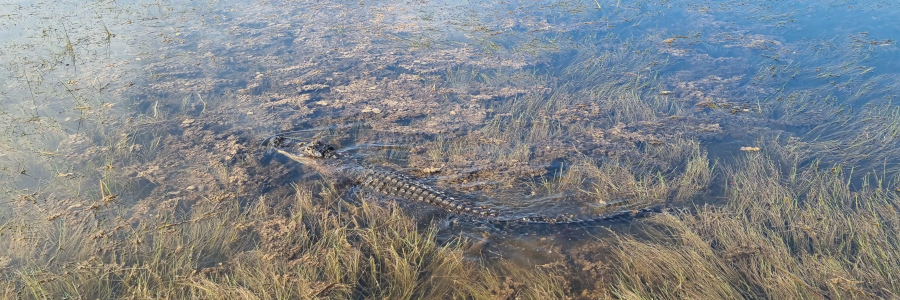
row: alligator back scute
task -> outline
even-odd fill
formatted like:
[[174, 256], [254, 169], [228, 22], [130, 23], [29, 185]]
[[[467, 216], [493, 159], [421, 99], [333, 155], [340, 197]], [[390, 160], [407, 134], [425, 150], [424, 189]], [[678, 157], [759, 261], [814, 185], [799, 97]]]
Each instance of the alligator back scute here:
[[372, 169], [367, 172], [362, 182], [363, 186], [384, 194], [395, 196], [413, 201], [423, 202], [437, 206], [447, 211], [459, 214], [473, 215], [483, 217], [496, 217], [500, 214], [495, 210], [492, 210], [485, 207], [480, 207], [468, 202], [459, 200], [418, 181], [401, 174], [389, 171]]

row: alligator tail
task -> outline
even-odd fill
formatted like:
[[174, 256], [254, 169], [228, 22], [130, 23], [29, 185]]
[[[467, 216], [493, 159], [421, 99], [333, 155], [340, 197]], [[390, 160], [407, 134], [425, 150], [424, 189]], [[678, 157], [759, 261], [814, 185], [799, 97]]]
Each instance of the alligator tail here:
[[632, 221], [633, 220], [647, 217], [657, 213], [662, 213], [662, 207], [648, 207], [634, 210], [627, 210], [594, 216], [584, 217], [567, 216], [567, 215], [552, 217], [535, 216], [511, 219], [497, 219], [492, 221], [493, 223], [508, 224], [543, 224], [556, 225], [554, 224], [564, 225], [568, 224], [575, 225], [593, 225]]

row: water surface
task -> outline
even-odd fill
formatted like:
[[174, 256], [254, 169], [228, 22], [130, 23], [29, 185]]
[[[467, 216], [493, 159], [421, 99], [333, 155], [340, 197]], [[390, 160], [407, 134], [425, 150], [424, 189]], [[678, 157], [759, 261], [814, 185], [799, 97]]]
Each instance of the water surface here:
[[[665, 206], [670, 217], [688, 219], [705, 205], [727, 210], [743, 191], [735, 174], [749, 161], [780, 157], [786, 182], [793, 184], [807, 170], [835, 173], [851, 192], [876, 186], [896, 199], [900, 110], [896, 104], [900, 29], [892, 25], [900, 9], [892, 2], [589, 1], [511, 3], [486, 1], [334, 2], [161, 1], [61, 2], [8, 1], [0, 4], [0, 179], [5, 201], [0, 201], [0, 230], [38, 236], [43, 228], [56, 228], [54, 233], [0, 253], [0, 270], [15, 288], [42, 286], [14, 275], [24, 268], [64, 273], [59, 264], [86, 259], [78, 254], [61, 255], [60, 228], [72, 225], [102, 241], [101, 252], [124, 251], [121, 243], [148, 235], [146, 228], [166, 229], [213, 216], [195, 208], [231, 200], [242, 213], [262, 205], [292, 216], [297, 191], [309, 190], [317, 206], [333, 195], [355, 206], [363, 202], [402, 212], [423, 235], [432, 227], [439, 245], [475, 244], [465, 257], [489, 267], [506, 263], [529, 267], [557, 264], [581, 271], [564, 271], [571, 295], [606, 295], [579, 282], [621, 236], [664, 243], [653, 231], [660, 219], [591, 226], [520, 226], [497, 228], [433, 208], [347, 186], [332, 186], [312, 169], [284, 159], [262, 161], [261, 140], [283, 131], [298, 139], [321, 140], [355, 156], [360, 163], [396, 170], [455, 195], [517, 217], [541, 215], [588, 215], [608, 212], [605, 203], [628, 199], [630, 208]], [[263, 218], [241, 238], [257, 242], [226, 255], [206, 257], [194, 269], [232, 262], [242, 253], [275, 251], [266, 241]], [[64, 257], [46, 264], [33, 263], [47, 255]], [[804, 204], [812, 194], [799, 192], [795, 200]], [[373, 297], [377, 294], [350, 294], [346, 297]]]

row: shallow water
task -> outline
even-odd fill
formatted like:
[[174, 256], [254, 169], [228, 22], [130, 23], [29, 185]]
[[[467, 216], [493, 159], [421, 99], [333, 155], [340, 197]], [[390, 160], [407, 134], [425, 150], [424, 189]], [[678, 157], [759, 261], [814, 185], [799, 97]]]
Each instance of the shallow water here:
[[[313, 170], [282, 159], [260, 164], [262, 139], [286, 131], [294, 138], [327, 141], [364, 164], [398, 170], [454, 195], [500, 210], [509, 217], [605, 213], [603, 203], [629, 198], [633, 208], [662, 204], [673, 210], [690, 210], [700, 204], [718, 205], [732, 183], [714, 174], [709, 178], [690, 172], [692, 166], [727, 170], [735, 159], [765, 153], [767, 145], [780, 144], [819, 157], [798, 165], [855, 170], [850, 180], [856, 187], [871, 184], [860, 175], [875, 172], [892, 179], [898, 169], [898, 46], [900, 7], [889, 1], [795, 3], [791, 2], [599, 1], [532, 2], [524, 6], [486, 1], [366, 2], [351, 3], [214, 1], [210, 2], [0, 2], [0, 177], [8, 211], [31, 210], [66, 216], [83, 214], [98, 201], [110, 209], [96, 216], [97, 222], [118, 217], [135, 224], [171, 209], [186, 216], [195, 202], [216, 197], [237, 197], [243, 205], [292, 194], [292, 184], [321, 190], [321, 178]], [[537, 265], [553, 261], [557, 256], [615, 233], [642, 236], [641, 222], [582, 228], [571, 226], [521, 226], [500, 230], [454, 217], [434, 208], [339, 185], [347, 201], [398, 202], [424, 226], [436, 223], [445, 242], [461, 236], [488, 242], [476, 257], [509, 259]], [[30, 214], [0, 213], [2, 222]]]

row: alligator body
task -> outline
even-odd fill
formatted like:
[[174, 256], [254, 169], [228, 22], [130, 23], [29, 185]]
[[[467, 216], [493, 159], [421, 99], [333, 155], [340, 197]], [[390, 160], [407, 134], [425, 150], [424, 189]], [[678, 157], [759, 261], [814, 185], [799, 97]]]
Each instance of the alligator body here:
[[380, 193], [414, 201], [423, 202], [440, 208], [448, 212], [494, 223], [553, 224], [587, 224], [623, 221], [645, 217], [658, 212], [659, 208], [645, 208], [634, 210], [626, 210], [605, 214], [577, 217], [573, 215], [545, 216], [532, 216], [521, 218], [510, 218], [502, 216], [499, 211], [483, 205], [477, 205], [451, 196], [420, 181], [399, 173], [374, 167], [366, 167], [354, 162], [343, 159], [333, 146], [314, 141], [307, 143], [280, 136], [275, 136], [263, 142], [270, 150], [279, 153], [296, 162], [316, 168], [319, 173], [345, 183], [356, 184]]

